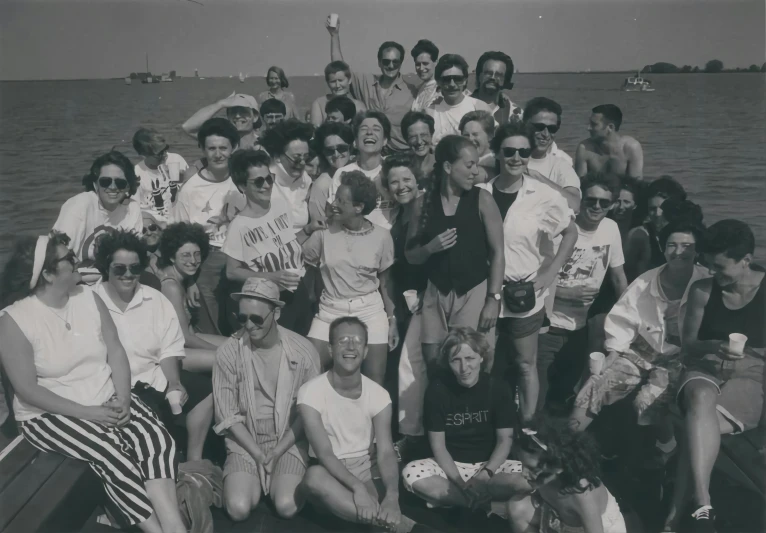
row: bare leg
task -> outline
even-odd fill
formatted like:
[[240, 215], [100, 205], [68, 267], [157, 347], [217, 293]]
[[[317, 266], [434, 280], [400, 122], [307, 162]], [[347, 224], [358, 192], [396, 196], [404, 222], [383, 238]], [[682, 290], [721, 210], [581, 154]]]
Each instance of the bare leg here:
[[201, 460], [204, 445], [206, 437], [211, 427], [214, 413], [213, 398], [212, 394], [193, 408], [186, 416], [186, 427], [188, 435], [187, 444], [187, 460], [192, 461]]
[[333, 514], [349, 522], [357, 523], [357, 513], [353, 498], [353, 494], [321, 465], [310, 466], [305, 475], [303, 481], [307, 499], [316, 505], [328, 510]]
[[309, 338], [309, 340], [315, 348], [319, 354], [320, 360], [321, 371], [323, 372], [329, 370], [332, 365], [332, 359], [329, 352], [329, 342], [313, 338]]
[[[182, 360], [182, 368], [187, 371], [191, 372], [206, 373], [210, 373], [215, 365], [216, 353], [214, 350], [201, 349], [195, 348], [185, 348], [186, 355]], [[215, 337], [212, 335], [208, 335], [208, 337]]]
[[368, 348], [368, 354], [362, 364], [362, 373], [369, 378], [382, 386], [385, 376], [388, 351], [388, 344], [371, 344]]
[[249, 516], [251, 511], [258, 505], [261, 494], [261, 488], [260, 483], [257, 477], [245, 472], [235, 472], [228, 475], [224, 480], [224, 506], [231, 519], [238, 522], [246, 520]]
[[285, 474], [279, 474], [272, 478], [270, 489], [270, 495], [279, 516], [286, 519], [294, 517], [301, 509], [306, 501], [303, 492], [299, 487], [303, 478], [303, 475]]
[[537, 405], [539, 390], [539, 380], [537, 369], [538, 331], [526, 337], [512, 340], [518, 358], [516, 362], [520, 371], [519, 388], [520, 414], [523, 422], [528, 422], [534, 417]]
[[163, 533], [186, 533], [186, 529], [184, 525], [180, 514], [176, 495], [175, 482], [173, 479], [162, 478], [144, 481], [147, 494], [160, 524]]
[[663, 531], [677, 531], [680, 519], [680, 514], [686, 505], [688, 492], [688, 487], [690, 476], [690, 469], [688, 445], [685, 431], [682, 430], [678, 432], [678, 463], [676, 469], [676, 473], [673, 493], [669, 511], [664, 524]]
[[412, 484], [412, 488], [414, 493], [425, 500], [431, 503], [443, 506], [452, 506], [469, 507], [469, 502], [465, 497], [462, 491], [449, 480], [438, 475], [433, 475], [428, 477], [419, 479]]

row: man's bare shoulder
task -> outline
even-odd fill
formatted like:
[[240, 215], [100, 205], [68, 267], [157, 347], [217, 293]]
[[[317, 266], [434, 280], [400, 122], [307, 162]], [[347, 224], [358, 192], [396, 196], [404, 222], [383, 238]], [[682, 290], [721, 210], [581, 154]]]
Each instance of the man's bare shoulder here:
[[633, 151], [637, 149], [640, 150], [642, 146], [638, 140], [631, 136], [625, 135], [621, 135], [621, 144], [624, 151]]
[[590, 138], [587, 138], [583, 140], [578, 144], [578, 151], [580, 151], [581, 147], [586, 151], [591, 152], [596, 152], [596, 145], [594, 141]]

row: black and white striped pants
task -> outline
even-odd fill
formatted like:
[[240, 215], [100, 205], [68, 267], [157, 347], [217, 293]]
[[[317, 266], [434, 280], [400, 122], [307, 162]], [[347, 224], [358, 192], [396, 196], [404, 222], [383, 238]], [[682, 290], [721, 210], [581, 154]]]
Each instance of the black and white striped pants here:
[[92, 470], [102, 479], [107, 496], [107, 509], [122, 527], [138, 524], [150, 518], [154, 511], [145, 489], [144, 482], [148, 480], [167, 478], [175, 480], [177, 462], [175, 442], [153, 411], [136, 396], [132, 395], [130, 420], [124, 427], [109, 427], [98, 423], [66, 416], [47, 413], [35, 418], [19, 422], [21, 433], [30, 443], [42, 451], [58, 453], [70, 458], [87, 461]]

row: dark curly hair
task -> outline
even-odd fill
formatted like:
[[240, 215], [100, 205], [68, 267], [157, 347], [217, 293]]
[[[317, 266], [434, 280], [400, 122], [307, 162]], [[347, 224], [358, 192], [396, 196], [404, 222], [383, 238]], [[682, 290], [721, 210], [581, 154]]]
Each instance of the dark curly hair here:
[[[540, 456], [540, 467], [550, 471], [562, 470], [556, 477], [562, 485], [561, 493], [581, 493], [601, 486], [600, 453], [593, 437], [585, 432], [578, 432], [571, 428], [566, 420], [556, 420], [541, 416], [519, 432], [515, 444], [525, 451]], [[580, 483], [583, 478], [588, 483], [584, 486]], [[541, 448], [540, 443], [548, 449]]]
[[355, 140], [358, 136], [359, 130], [364, 120], [371, 118], [376, 119], [381, 125], [384, 131], [384, 136], [386, 140], [390, 139], [391, 127], [390, 121], [384, 113], [374, 110], [367, 110], [356, 115], [352, 124], [353, 131]]
[[119, 230], [111, 231], [104, 234], [100, 237], [95, 255], [94, 265], [101, 274], [104, 281], [108, 281], [109, 277], [109, 270], [114, 256], [118, 251], [123, 250], [131, 252], [135, 252], [138, 256], [140, 265], [144, 270], [149, 264], [149, 259], [146, 246], [142, 240], [135, 232], [127, 230]]
[[353, 204], [363, 204], [362, 215], [366, 215], [372, 212], [377, 205], [378, 192], [374, 182], [368, 178], [360, 171], [344, 172], [341, 176], [341, 185], [349, 188]]
[[242, 191], [247, 185], [248, 173], [249, 168], [254, 167], [264, 167], [268, 168], [271, 164], [272, 160], [268, 153], [262, 150], [247, 149], [235, 152], [228, 161], [230, 175], [235, 185]]
[[417, 59], [420, 54], [424, 53], [428, 54], [431, 59], [431, 61], [436, 62], [439, 56], [439, 49], [434, 43], [429, 40], [425, 39], [420, 39], [416, 44], [411, 51], [411, 55], [413, 60]]
[[109, 165], [115, 165], [121, 169], [128, 183], [128, 196], [132, 196], [136, 192], [139, 181], [134, 170], [134, 166], [131, 162], [125, 155], [118, 151], [113, 150], [96, 158], [91, 167], [89, 173], [82, 178], [82, 183], [86, 191], [95, 191], [95, 184], [99, 177], [102, 167]]
[[344, 121], [348, 121], [354, 118], [357, 112], [357, 108], [356, 105], [352, 99], [346, 96], [335, 96], [327, 101], [324, 108], [325, 114], [328, 115], [338, 110], [342, 115]]
[[476, 70], [476, 83], [477, 87], [481, 87], [480, 79], [483, 69], [484, 64], [488, 61], [491, 60], [503, 62], [506, 66], [506, 72], [502, 88], [510, 90], [514, 86], [511, 81], [514, 71], [514, 64], [509, 55], [499, 51], [488, 51], [481, 55], [477, 63]]
[[713, 224], [706, 230], [703, 249], [703, 253], [714, 255], [723, 253], [727, 257], [736, 261], [740, 261], [748, 254], [754, 254], [755, 248], [755, 239], [754, 234], [749, 225], [742, 221], [734, 219], [724, 219]]
[[408, 111], [403, 117], [400, 125], [401, 133], [406, 140], [409, 136], [408, 131], [411, 126], [419, 122], [421, 122], [427, 125], [432, 136], [435, 131], [435, 122], [433, 117], [422, 112], [416, 111]]
[[230, 142], [233, 149], [237, 148], [240, 139], [239, 134], [235, 126], [227, 119], [220, 117], [215, 117], [205, 121], [198, 132], [197, 135], [198, 146], [204, 150], [207, 137], [215, 135], [216, 136], [227, 138]]
[[462, 75], [467, 79], [469, 72], [469, 67], [465, 59], [461, 55], [455, 54], [446, 54], [440, 57], [435, 67], [435, 80], [439, 80], [443, 72], [452, 68], [458, 68], [464, 74]]
[[419, 165], [415, 163], [413, 156], [409, 153], [395, 153], [383, 160], [381, 175], [381, 183], [386, 190], [389, 186], [388, 177], [392, 169], [402, 167], [406, 167], [410, 169], [414, 176], [419, 187], [423, 182], [423, 172]]
[[283, 155], [288, 144], [293, 141], [298, 140], [309, 143], [314, 135], [314, 129], [312, 125], [302, 122], [297, 119], [292, 118], [283, 121], [279, 123], [265, 133], [261, 140], [262, 146], [274, 157]]
[[[35, 290], [44, 286], [47, 282], [42, 275], [38, 278], [38, 282], [34, 288], [30, 288], [34, 263], [34, 256], [37, 240], [37, 236], [21, 236], [16, 239], [13, 245], [10, 257], [4, 266], [0, 280], [0, 310], [32, 294]], [[50, 239], [46, 247], [45, 258], [42, 270], [49, 272], [55, 271], [58, 265], [57, 247], [61, 245], [68, 246], [71, 239], [65, 234], [54, 230], [49, 235]]]
[[615, 201], [619, 196], [621, 188], [621, 181], [619, 177], [613, 174], [592, 171], [587, 173], [581, 179], [581, 184], [580, 189], [584, 198], [587, 190], [594, 186], [598, 186], [608, 191], [612, 194], [612, 200]]
[[523, 121], [526, 122], [532, 117], [542, 111], [546, 111], [551, 112], [557, 115], [557, 125], [561, 124], [562, 107], [554, 100], [544, 97], [534, 97], [526, 105], [523, 112]]
[[158, 260], [158, 266], [162, 268], [173, 265], [172, 260], [179, 249], [187, 243], [195, 243], [200, 249], [202, 260], [203, 263], [208, 256], [210, 251], [209, 237], [201, 225], [183, 222], [168, 225], [163, 231], [158, 248], [160, 252], [160, 256]]
[[354, 142], [354, 135], [351, 127], [345, 124], [337, 123], [324, 123], [316, 129], [311, 145], [313, 151], [319, 154], [320, 160], [322, 164], [322, 171], [329, 172], [332, 166], [324, 155], [324, 144], [326, 139], [331, 136], [338, 136], [348, 145], [350, 150]]

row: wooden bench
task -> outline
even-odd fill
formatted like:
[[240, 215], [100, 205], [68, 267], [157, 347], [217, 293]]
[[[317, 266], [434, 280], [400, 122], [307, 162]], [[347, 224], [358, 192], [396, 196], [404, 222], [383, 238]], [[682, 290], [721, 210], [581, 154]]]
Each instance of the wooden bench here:
[[736, 482], [758, 493], [762, 497], [766, 496], [766, 466], [760, 456], [754, 432], [750, 431], [740, 434], [722, 436], [721, 447], [715, 467], [722, 473]]

